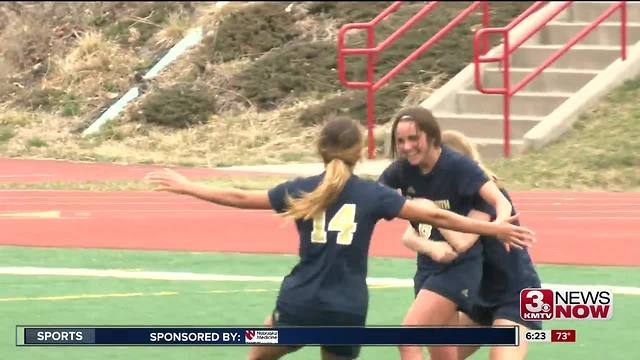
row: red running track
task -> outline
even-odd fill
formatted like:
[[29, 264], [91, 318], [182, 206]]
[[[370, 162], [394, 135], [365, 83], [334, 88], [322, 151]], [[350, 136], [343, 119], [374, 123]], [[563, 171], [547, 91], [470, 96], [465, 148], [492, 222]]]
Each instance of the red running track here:
[[[270, 253], [296, 253], [298, 246], [295, 228], [270, 211], [241, 210], [221, 207], [187, 197], [167, 193], [147, 192], [31, 191], [0, 191], [0, 245], [94, 248]], [[538, 244], [530, 251], [535, 263], [634, 266], [640, 266], [639, 234], [640, 230], [640, 193], [519, 192], [512, 194], [516, 207], [521, 213], [521, 222], [537, 232]], [[413, 257], [412, 253], [401, 245], [399, 238], [407, 222], [396, 220], [390, 222], [382, 221], [375, 231], [370, 253], [377, 256]], [[39, 219], [33, 212], [52, 211], [60, 217]]]
[[[145, 165], [131, 165], [107, 163], [97, 163], [56, 160], [28, 160], [22, 159], [0, 158], [0, 183], [32, 183], [55, 182], [87, 182], [129, 180], [141, 180], [148, 172], [163, 168], [163, 166]], [[232, 171], [220, 169], [194, 168], [170, 167], [189, 177], [197, 178], [201, 177], [224, 176], [278, 175], [280, 174], [239, 171]]]

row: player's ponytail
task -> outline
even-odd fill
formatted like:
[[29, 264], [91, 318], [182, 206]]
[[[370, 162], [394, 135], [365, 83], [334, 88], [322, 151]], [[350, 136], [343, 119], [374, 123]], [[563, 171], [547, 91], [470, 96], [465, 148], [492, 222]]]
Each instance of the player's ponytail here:
[[465, 156], [475, 161], [487, 176], [491, 180], [498, 184], [499, 177], [482, 163], [481, 157], [475, 145], [463, 134], [454, 130], [447, 130], [442, 132], [442, 143], [447, 146]]
[[312, 192], [303, 194], [297, 198], [287, 197], [289, 208], [283, 215], [291, 218], [308, 220], [317, 216], [336, 200], [344, 188], [352, 173], [353, 168], [362, 155], [363, 143], [362, 129], [358, 123], [350, 119], [338, 118], [327, 123], [323, 129], [318, 144], [318, 150], [325, 163], [325, 173], [321, 182]]

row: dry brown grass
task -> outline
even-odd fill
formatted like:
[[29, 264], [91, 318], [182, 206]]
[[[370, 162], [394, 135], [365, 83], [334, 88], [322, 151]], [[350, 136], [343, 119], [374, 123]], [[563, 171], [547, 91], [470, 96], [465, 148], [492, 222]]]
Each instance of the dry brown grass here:
[[171, 153], [168, 163], [186, 162], [208, 166], [219, 166], [239, 164], [259, 164], [280, 163], [287, 161], [315, 160], [315, 150], [312, 144], [318, 128], [302, 128], [295, 120], [295, 116], [300, 107], [305, 105], [301, 103], [290, 108], [267, 112], [258, 112], [251, 110], [236, 114], [216, 115], [211, 117], [209, 123], [196, 129], [187, 129], [171, 132], [158, 128], [149, 129], [148, 141], [154, 145], [158, 155]]
[[[234, 113], [248, 110], [255, 109], [255, 105], [248, 99], [232, 89], [230, 84], [233, 74], [240, 72], [250, 65], [250, 59], [243, 59], [222, 63], [217, 63], [209, 62], [203, 64], [204, 68], [200, 69], [201, 77], [216, 95], [216, 105], [218, 112], [223, 113], [230, 112]], [[164, 87], [169, 87], [183, 82], [193, 74], [197, 65], [190, 61], [197, 52], [197, 47], [184, 54], [184, 58], [157, 76], [154, 82], [160, 84]]]
[[430, 81], [426, 83], [414, 83], [409, 89], [406, 96], [401, 103], [401, 107], [418, 106], [424, 101], [436, 90], [446, 82], [447, 74], [437, 74], [432, 77]]
[[4, 97], [15, 89], [16, 87], [10, 79], [12, 75], [16, 73], [17, 69], [13, 64], [8, 61], [3, 57], [0, 57], [0, 98]]
[[[72, 134], [72, 128], [78, 125], [78, 121], [39, 113], [16, 113], [6, 119], [0, 116], [0, 123], [22, 124], [17, 129], [17, 134], [7, 143], [5, 151], [9, 156], [23, 156], [39, 158], [60, 158], [89, 161], [105, 161], [125, 163], [157, 163], [179, 165], [214, 167], [241, 164], [274, 164], [286, 162], [297, 162], [318, 161], [314, 143], [319, 127], [303, 127], [295, 120], [298, 111], [309, 103], [300, 102], [288, 108], [269, 112], [248, 111], [236, 114], [229, 113], [222, 116], [212, 116], [207, 124], [194, 128], [171, 130], [163, 127], [120, 121], [106, 126], [100, 134], [82, 139], [79, 133]], [[39, 147], [28, 146], [29, 140], [39, 136], [47, 145]]]
[[323, 41], [336, 39], [338, 30], [341, 24], [336, 19], [326, 18], [322, 18], [318, 19], [310, 17], [305, 17], [295, 22], [294, 26], [299, 32], [303, 34], [302, 38], [306, 41]]
[[177, 13], [171, 13], [168, 18], [167, 23], [163, 28], [152, 36], [151, 40], [157, 48], [168, 48], [174, 45], [183, 38], [191, 27], [192, 21], [193, 20], [191, 16], [183, 12], [179, 12]]
[[[74, 135], [70, 135], [73, 131], [74, 127], [79, 125], [78, 120], [66, 118], [52, 114], [41, 112], [17, 111], [11, 111], [0, 116], [0, 123], [5, 124], [14, 125], [15, 135], [11, 140], [7, 142], [5, 150], [9, 156], [27, 155], [31, 156], [53, 158], [67, 156], [76, 152], [77, 144], [77, 139]], [[33, 139], [40, 139], [44, 144], [43, 146], [31, 146]]]
[[[249, 101], [244, 101], [238, 93], [231, 90], [229, 84], [232, 75], [244, 70], [249, 64], [249, 59], [245, 59], [221, 63], [217, 63], [213, 61], [199, 62], [197, 55], [205, 44], [201, 43], [186, 51], [177, 62], [174, 62], [153, 80], [153, 84], [160, 84], [164, 87], [170, 87], [182, 82], [192, 80], [197, 73], [201, 79], [206, 79], [207, 84], [216, 92], [216, 102], [220, 112], [244, 110], [253, 106]], [[219, 8], [215, 3], [202, 3], [189, 20], [190, 27], [184, 29], [179, 15], [170, 16], [169, 25], [158, 34], [156, 38], [161, 38], [163, 33], [167, 34], [171, 32], [176, 33], [180, 28], [183, 33], [188, 30], [199, 26], [203, 28], [204, 36], [213, 38], [217, 36], [218, 27], [222, 18], [227, 15], [248, 4], [248, 2], [233, 2]]]
[[36, 121], [37, 116], [35, 113], [22, 111], [10, 110], [6, 109], [8, 104], [4, 104], [0, 110], [0, 124], [2, 125], [23, 126], [31, 123]]
[[54, 57], [55, 69], [46, 80], [48, 85], [54, 87], [61, 87], [73, 92], [87, 94], [96, 94], [100, 93], [105, 82], [109, 81], [117, 84], [121, 82], [122, 87], [129, 82], [133, 66], [138, 63], [137, 57], [134, 52], [106, 39], [102, 33], [95, 31], [91, 31], [81, 35], [70, 52], [64, 56]]

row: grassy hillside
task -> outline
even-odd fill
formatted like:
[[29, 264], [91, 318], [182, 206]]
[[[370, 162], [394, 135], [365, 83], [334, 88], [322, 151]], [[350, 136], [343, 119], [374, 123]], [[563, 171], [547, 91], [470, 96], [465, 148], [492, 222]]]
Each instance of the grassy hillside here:
[[[0, 156], [138, 163], [158, 163], [194, 166], [214, 166], [317, 161], [312, 144], [320, 123], [337, 114], [347, 114], [366, 122], [365, 91], [345, 89], [338, 81], [336, 58], [336, 32], [343, 23], [369, 21], [391, 2], [234, 2], [220, 9], [213, 3], [190, 2], [29, 3], [0, 3], [0, 35], [4, 45], [0, 52]], [[637, 133], [637, 109], [625, 93], [637, 91], [636, 81], [607, 100], [616, 104], [602, 125], [600, 115], [589, 115], [581, 120], [573, 134], [537, 154], [528, 154], [492, 164], [511, 186], [522, 188], [595, 188], [615, 185], [616, 189], [635, 188], [638, 178], [633, 171], [637, 165], [631, 133]], [[471, 61], [471, 39], [481, 20], [475, 13], [379, 91], [376, 100], [377, 123], [386, 123], [397, 108], [419, 103]], [[377, 58], [377, 78], [381, 77], [445, 25], [470, 2], [443, 3]], [[151, 82], [141, 83], [140, 77], [194, 26], [202, 25], [205, 31], [204, 40]], [[146, 90], [118, 120], [106, 125], [98, 135], [83, 137], [79, 133], [132, 86], [141, 86]], [[425, 2], [407, 2], [376, 29], [377, 42], [383, 40], [423, 6]], [[532, 2], [492, 2], [491, 26], [505, 25]], [[347, 76], [350, 80], [364, 80], [365, 57], [348, 57]], [[349, 47], [365, 47], [365, 33], [355, 31], [346, 38]], [[582, 131], [595, 131], [593, 143]], [[604, 105], [593, 112], [601, 114], [612, 105]], [[612, 140], [611, 151], [601, 142]], [[600, 165], [614, 169], [601, 170]]]
[[[336, 32], [345, 23], [370, 20], [391, 3], [387, 2], [297, 2], [291, 6], [285, 2], [232, 3], [218, 10], [213, 3], [196, 3], [155, 4], [105, 3], [77, 3], [65, 10], [52, 5], [41, 12], [32, 5], [3, 5], [6, 13], [30, 11], [36, 22], [50, 23], [39, 39], [40, 44], [51, 44], [52, 54], [22, 67], [31, 77], [5, 94], [4, 105], [9, 111], [0, 122], [11, 127], [4, 130], [3, 154], [10, 156], [50, 157], [89, 160], [216, 166], [243, 163], [275, 163], [313, 159], [315, 155], [307, 146], [317, 130], [315, 125], [337, 113], [347, 113], [363, 120], [366, 107], [363, 90], [347, 90], [339, 83], [336, 68]], [[417, 102], [454, 75], [470, 61], [472, 32], [480, 23], [480, 14], [474, 14], [378, 93], [377, 100], [378, 123], [386, 122], [393, 111], [410, 100]], [[100, 135], [82, 138], [78, 133], [127, 90], [138, 83], [134, 75], [149, 68], [191, 26], [202, 24], [205, 30], [204, 41], [146, 86], [148, 90], [119, 120], [107, 126]], [[387, 72], [450, 21], [467, 3], [443, 3], [384, 52], [377, 61], [378, 76]], [[407, 2], [375, 31], [380, 42], [425, 5], [421, 2]], [[503, 26], [530, 3], [495, 3], [492, 12], [492, 25]], [[348, 70], [349, 79], [360, 80], [365, 72], [364, 57], [349, 57]], [[355, 31], [347, 40], [349, 46], [363, 46], [364, 34]], [[63, 14], [69, 12], [73, 14], [72, 24], [66, 17], [49, 15], [45, 10]], [[59, 28], [68, 29], [60, 42], [56, 35]], [[11, 33], [16, 25], [4, 27], [3, 33]], [[24, 42], [15, 48], [26, 49]]]

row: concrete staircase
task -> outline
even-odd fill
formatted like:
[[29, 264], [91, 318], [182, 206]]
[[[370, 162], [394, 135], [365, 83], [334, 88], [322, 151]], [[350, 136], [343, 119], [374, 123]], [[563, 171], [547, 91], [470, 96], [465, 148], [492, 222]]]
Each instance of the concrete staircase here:
[[[615, 63], [620, 63], [620, 47], [619, 12], [616, 12], [515, 95], [511, 103], [511, 150], [513, 155], [528, 147], [540, 147], [565, 131], [588, 104], [584, 101], [579, 104], [574, 100], [587, 90], [588, 86], [603, 86], [601, 77]], [[432, 110], [443, 129], [455, 129], [474, 139], [485, 160], [503, 157], [503, 120], [502, 95], [486, 95], [478, 92], [473, 81], [473, 66], [472, 64], [436, 92], [421, 105]], [[612, 2], [574, 2], [517, 50], [511, 56], [511, 80], [514, 85], [541, 64], [552, 54], [608, 8]], [[628, 45], [640, 44], [640, 2], [628, 2]], [[502, 71], [497, 68], [497, 62], [483, 66], [482, 79], [485, 88], [502, 87]], [[527, 144], [524, 137], [535, 128], [553, 122], [565, 122], [552, 129], [545, 129], [544, 140]], [[522, 27], [514, 29], [514, 36], [526, 31], [525, 27], [535, 23], [540, 16], [560, 3], [551, 3], [523, 22]], [[638, 59], [628, 57], [627, 63], [618, 66], [635, 66], [630, 72], [640, 73], [640, 67], [629, 63]], [[559, 110], [569, 105], [572, 98], [576, 104], [570, 105], [572, 110]], [[501, 45], [491, 51], [496, 54], [501, 53]]]

